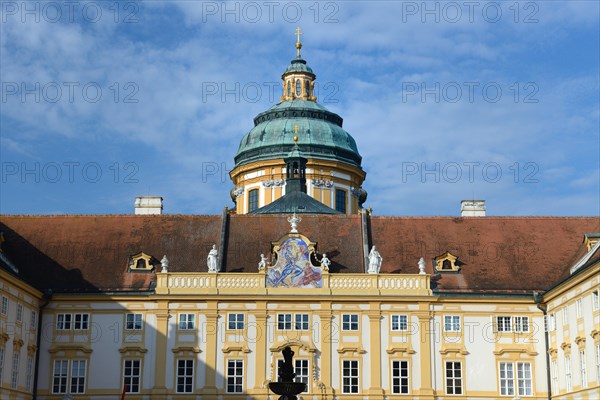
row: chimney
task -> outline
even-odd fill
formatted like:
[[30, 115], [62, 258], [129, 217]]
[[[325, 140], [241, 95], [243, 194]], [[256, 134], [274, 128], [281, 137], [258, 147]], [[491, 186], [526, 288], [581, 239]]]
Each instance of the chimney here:
[[134, 206], [136, 215], [161, 215], [163, 208], [163, 198], [160, 196], [140, 196], [136, 198]]
[[486, 216], [485, 200], [461, 200], [461, 217], [479, 217]]

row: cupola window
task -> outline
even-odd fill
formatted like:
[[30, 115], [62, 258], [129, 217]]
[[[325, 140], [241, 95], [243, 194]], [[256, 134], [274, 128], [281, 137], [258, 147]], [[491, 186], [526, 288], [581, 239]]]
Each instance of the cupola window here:
[[288, 97], [291, 97], [291, 83], [292, 82], [288, 81], [287, 86], [287, 93]]
[[249, 212], [251, 212], [257, 209], [258, 209], [258, 189], [252, 189], [254, 190], [250, 190], [248, 196], [249, 196], [248, 201]]
[[308, 99], [310, 96], [310, 85], [309, 81], [306, 81], [305, 84], [305, 95]]
[[301, 83], [300, 79], [297, 79], [296, 82], [296, 96], [300, 96], [301, 94]]

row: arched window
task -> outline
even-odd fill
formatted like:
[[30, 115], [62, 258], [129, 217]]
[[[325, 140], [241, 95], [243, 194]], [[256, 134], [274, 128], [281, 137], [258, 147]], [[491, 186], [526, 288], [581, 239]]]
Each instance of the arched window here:
[[292, 82], [288, 81], [287, 86], [287, 96], [290, 97], [291, 95], [291, 83]]
[[296, 96], [300, 96], [301, 94], [301, 82], [298, 78], [296, 81]]
[[305, 96], [306, 94], [307, 98], [309, 98], [311, 94], [310, 93], [310, 83], [311, 82], [307, 81], [305, 83]]
[[345, 213], [346, 213], [347, 207], [346, 199], [347, 199], [346, 195], [346, 191], [341, 189], [335, 189], [335, 209], [340, 212]]
[[250, 213], [258, 208], [258, 189], [254, 189], [249, 191], [248, 196], [248, 207]]

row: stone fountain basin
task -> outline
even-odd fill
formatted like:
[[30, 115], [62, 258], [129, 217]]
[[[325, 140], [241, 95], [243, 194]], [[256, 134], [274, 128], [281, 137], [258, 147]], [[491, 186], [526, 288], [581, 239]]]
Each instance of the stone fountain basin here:
[[268, 384], [270, 390], [279, 395], [296, 395], [306, 390], [306, 383], [298, 382], [272, 382]]

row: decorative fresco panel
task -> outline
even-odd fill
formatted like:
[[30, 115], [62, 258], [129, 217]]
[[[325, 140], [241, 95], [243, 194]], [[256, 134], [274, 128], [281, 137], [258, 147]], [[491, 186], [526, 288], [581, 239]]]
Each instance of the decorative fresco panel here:
[[277, 252], [278, 255], [277, 262], [268, 270], [266, 282], [267, 287], [290, 287], [313, 288], [322, 288], [322, 274], [321, 269], [313, 266], [310, 261], [310, 255], [308, 246], [306, 242], [299, 238], [289, 238], [282, 243]]

